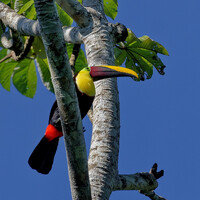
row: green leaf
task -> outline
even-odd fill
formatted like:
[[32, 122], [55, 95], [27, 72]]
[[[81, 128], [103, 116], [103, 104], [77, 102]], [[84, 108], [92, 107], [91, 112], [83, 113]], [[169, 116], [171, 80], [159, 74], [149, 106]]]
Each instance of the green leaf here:
[[18, 13], [19, 14], [21, 14], [25, 12], [34, 4], [34, 0], [31, 0], [29, 1], [22, 6]]
[[[4, 49], [0, 50], [0, 60], [6, 56], [7, 54], [8, 49], [7, 51], [7, 49]], [[0, 64], [1, 66], [1, 62]]]
[[[157, 52], [154, 47], [156, 46], [151, 45], [148, 43], [146, 43], [146, 40], [137, 40], [139, 41], [135, 41], [127, 46], [127, 51], [129, 51], [132, 58], [133, 59], [136, 59], [136, 62], [137, 62], [141, 61], [147, 68], [148, 62], [149, 64], [150, 69], [152, 64], [162, 76], [164, 74], [164, 70], [165, 66], [157, 55]], [[152, 74], [147, 75], [147, 79], [148, 78], [152, 76]], [[135, 57], [136, 53], [138, 55], [137, 58], [137, 60]], [[142, 58], [140, 59], [138, 59], [138, 56]], [[140, 65], [141, 65], [141, 63], [137, 63]], [[145, 58], [145, 62], [144, 60]]]
[[[125, 64], [126, 66], [127, 67], [132, 69], [138, 73], [139, 77], [140, 80], [149, 79], [152, 77], [153, 71], [153, 66], [155, 67], [158, 72], [162, 75], [164, 75], [164, 70], [165, 66], [157, 54], [159, 53], [161, 54], [168, 55], [168, 53], [166, 49], [160, 44], [158, 42], [154, 41], [147, 36], [146, 35], [139, 38], [136, 37], [134, 33], [130, 30], [128, 28], [128, 36], [124, 44], [117, 44], [119, 45], [115, 46], [121, 50], [115, 50], [116, 57], [116, 61], [114, 62], [121, 64], [126, 60]], [[126, 58], [124, 58], [125, 53], [123, 52], [126, 52]]]
[[116, 48], [114, 49], [115, 61], [115, 65], [120, 66], [123, 64], [127, 56], [126, 51], [118, 48]]
[[[159, 73], [163, 73], [162, 72], [165, 67], [161, 60], [160, 59], [155, 52], [147, 49], [137, 48], [135, 48], [134, 51], [136, 53], [140, 56], [144, 58], [152, 64], [159, 72]], [[161, 69], [163, 70], [160, 70]]]
[[145, 35], [146, 36], [143, 36], [139, 38], [138, 39], [142, 42], [140, 46], [146, 49], [148, 49], [156, 52], [157, 53], [163, 54], [165, 55], [169, 55], [167, 50], [160, 44], [157, 42], [152, 40], [152, 39]]
[[118, 13], [118, 4], [117, 0], [104, 0], [104, 10], [105, 14], [114, 20]]
[[10, 3], [11, 0], [1, 0], [2, 3], [6, 4]]
[[129, 44], [133, 42], [138, 40], [138, 39], [134, 33], [128, 28], [127, 27], [128, 35], [126, 39], [127, 44]]
[[143, 57], [135, 53], [133, 53], [134, 58], [135, 58], [137, 63], [142, 70], [143, 73], [141, 74], [145, 77], [144, 78], [150, 79], [152, 77], [153, 73], [153, 65], [147, 60]]
[[54, 93], [54, 91], [51, 79], [51, 75], [49, 70], [48, 63], [47, 59], [42, 59], [39, 57], [37, 57], [37, 65], [40, 76], [43, 83], [45, 87], [49, 90]]
[[34, 40], [33, 45], [32, 43], [33, 50], [36, 56], [38, 56], [40, 58], [45, 59], [46, 57], [45, 49], [41, 38], [39, 37], [35, 37]]
[[73, 20], [60, 6], [56, 3], [58, 14], [61, 22], [63, 26], [71, 26], [73, 22]]
[[13, 83], [17, 90], [22, 94], [28, 97], [33, 98], [35, 94], [37, 86], [37, 78], [35, 66], [34, 61], [29, 59], [24, 59], [17, 65], [14, 71], [13, 78]]
[[34, 20], [37, 18], [37, 15], [34, 4], [27, 10], [27, 11], [25, 15], [26, 18]]
[[18, 63], [13, 61], [7, 63], [3, 62], [5, 63], [0, 67], [0, 82], [4, 89], [7, 89], [5, 90], [10, 91], [11, 79], [11, 77], [13, 73], [14, 68], [15, 68]]
[[125, 64], [126, 68], [128, 68], [135, 71], [139, 76], [139, 78], [138, 79], [134, 78], [133, 79], [133, 80], [138, 81], [140, 81], [142, 75], [143, 78], [144, 74], [143, 70], [140, 69], [142, 68], [137, 67], [134, 62], [132, 58], [128, 55], [127, 54], [127, 58]]

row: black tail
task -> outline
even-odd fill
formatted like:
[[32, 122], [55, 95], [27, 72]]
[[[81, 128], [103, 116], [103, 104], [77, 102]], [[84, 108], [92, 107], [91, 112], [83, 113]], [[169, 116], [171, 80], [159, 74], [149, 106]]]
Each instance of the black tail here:
[[54, 158], [57, 148], [59, 139], [58, 137], [50, 141], [44, 136], [34, 150], [29, 158], [28, 162], [31, 167], [32, 168], [36, 170], [40, 173], [44, 174], [48, 174], [50, 171], [51, 170]]

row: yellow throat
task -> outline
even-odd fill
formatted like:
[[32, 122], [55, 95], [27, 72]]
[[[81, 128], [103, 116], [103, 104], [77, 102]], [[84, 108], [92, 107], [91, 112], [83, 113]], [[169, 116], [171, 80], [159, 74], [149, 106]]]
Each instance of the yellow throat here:
[[87, 96], [94, 97], [95, 95], [95, 88], [93, 80], [91, 76], [90, 77], [90, 73], [89, 69], [84, 69], [80, 71], [76, 77], [76, 83], [78, 90], [82, 93], [86, 94]]

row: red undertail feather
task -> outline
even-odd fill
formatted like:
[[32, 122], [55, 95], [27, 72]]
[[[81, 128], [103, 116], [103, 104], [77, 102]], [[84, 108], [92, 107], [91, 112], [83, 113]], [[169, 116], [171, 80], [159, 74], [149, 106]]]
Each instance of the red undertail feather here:
[[47, 127], [45, 135], [40, 141], [39, 143], [34, 150], [29, 158], [28, 162], [31, 167], [31, 168], [36, 170], [40, 173], [44, 174], [48, 174], [52, 168], [53, 162], [57, 148], [59, 140], [59, 136], [60, 137], [63, 135], [62, 132], [58, 131], [53, 125], [49, 124]]
[[58, 137], [62, 137], [63, 135], [63, 133], [62, 132], [57, 130], [53, 125], [49, 124], [46, 129], [45, 136], [49, 141], [51, 141], [56, 138]]

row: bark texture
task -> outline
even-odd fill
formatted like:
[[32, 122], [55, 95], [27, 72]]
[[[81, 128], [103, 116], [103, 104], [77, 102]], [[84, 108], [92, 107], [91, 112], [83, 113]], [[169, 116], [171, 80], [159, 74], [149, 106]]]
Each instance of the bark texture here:
[[23, 35], [27, 35], [32, 36], [39, 35], [40, 30], [39, 29], [38, 22], [33, 20], [28, 19], [23, 16], [19, 15], [13, 10], [8, 6], [0, 2], [0, 18], [4, 24], [4, 25], [8, 26], [13, 29], [19, 32]]
[[[117, 83], [116, 79], [104, 79], [106, 80], [99, 81], [95, 83], [96, 93], [93, 109], [93, 129], [91, 145], [89, 159], [88, 163], [90, 180], [92, 195], [92, 199], [108, 199], [112, 191], [114, 180], [118, 173], [118, 161], [119, 139], [120, 122], [119, 117], [119, 99], [118, 94]], [[89, 6], [91, 7], [86, 9], [91, 13], [93, 20], [93, 27], [87, 31], [87, 35], [83, 39], [84, 44], [86, 49], [86, 53], [89, 66], [106, 64], [109, 65], [114, 65], [114, 51], [113, 42], [114, 40], [112, 36], [109, 32], [108, 23], [102, 12], [102, 8], [103, 4], [96, 1], [85, 1], [85, 5]]]
[[55, 5], [53, 1], [49, 2], [48, 0], [35, 0], [35, 5], [39, 22], [41, 29], [41, 34], [45, 48], [48, 59], [53, 84], [60, 113], [62, 125], [63, 133], [67, 151], [68, 165], [72, 194], [73, 200], [84, 199], [88, 200], [91, 199], [90, 192], [90, 188], [88, 172], [87, 161], [87, 157], [82, 124], [75, 88], [72, 77], [71, 68], [69, 64], [64, 40], [61, 27]]

